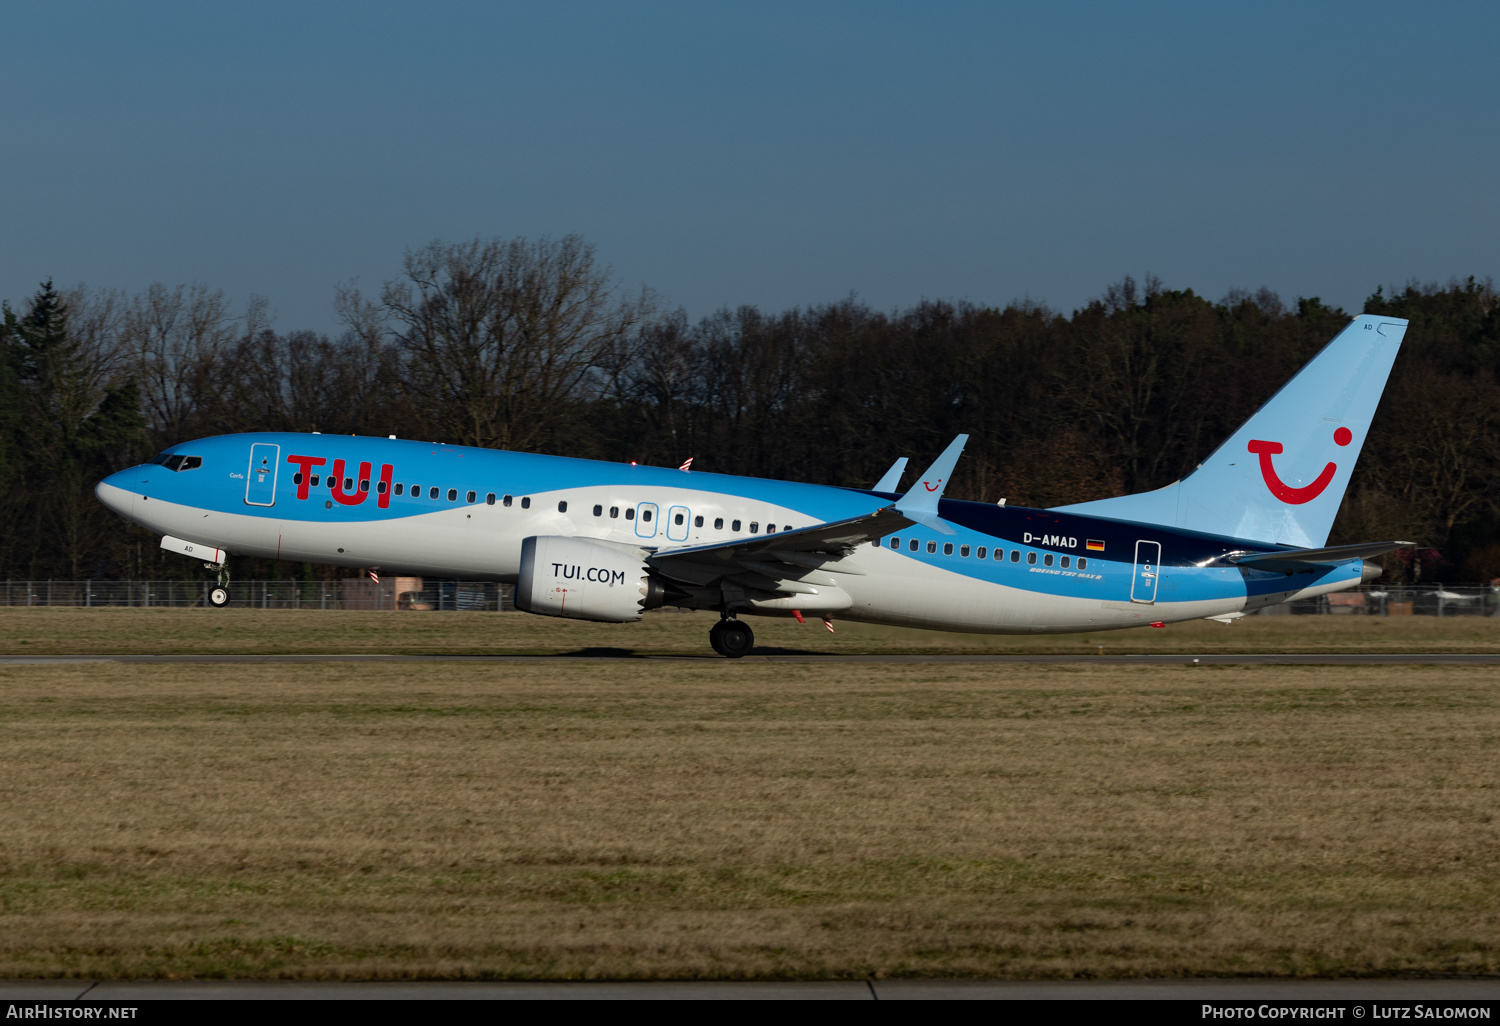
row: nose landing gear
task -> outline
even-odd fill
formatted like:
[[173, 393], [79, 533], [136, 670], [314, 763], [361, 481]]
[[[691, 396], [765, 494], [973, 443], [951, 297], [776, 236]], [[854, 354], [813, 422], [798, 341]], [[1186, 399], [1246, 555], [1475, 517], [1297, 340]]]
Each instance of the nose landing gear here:
[[229, 573], [226, 563], [213, 564], [205, 563], [203, 567], [217, 572], [217, 584], [208, 592], [208, 603], [215, 608], [221, 608], [227, 606], [230, 601], [230, 593], [228, 589], [229, 579]]
[[739, 658], [749, 653], [755, 644], [752, 629], [746, 624], [736, 619], [722, 619], [710, 630], [709, 641], [715, 652], [728, 658]]

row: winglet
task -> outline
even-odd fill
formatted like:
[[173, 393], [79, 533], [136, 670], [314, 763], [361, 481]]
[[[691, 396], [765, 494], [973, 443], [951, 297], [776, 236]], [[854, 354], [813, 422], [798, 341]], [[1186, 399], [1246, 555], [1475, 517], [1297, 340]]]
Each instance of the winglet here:
[[907, 518], [938, 530], [947, 535], [954, 532], [938, 518], [938, 504], [969, 436], [962, 433], [953, 441], [894, 507]]
[[900, 457], [895, 462], [873, 487], [871, 491], [891, 493], [896, 492], [899, 487], [900, 480], [908, 463], [908, 457]]

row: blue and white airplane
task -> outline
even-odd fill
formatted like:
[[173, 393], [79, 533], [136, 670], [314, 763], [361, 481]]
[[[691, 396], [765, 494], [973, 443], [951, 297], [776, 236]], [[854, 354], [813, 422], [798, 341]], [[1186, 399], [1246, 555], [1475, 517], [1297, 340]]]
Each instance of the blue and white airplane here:
[[536, 614], [608, 622], [635, 621], [648, 609], [668, 604], [719, 612], [709, 642], [722, 656], [743, 657], [754, 643], [745, 615], [817, 617], [965, 632], [1065, 633], [1209, 619], [1227, 622], [1266, 606], [1352, 587], [1380, 573], [1366, 558], [1412, 543], [1397, 541], [1326, 547], [1326, 541], [1407, 325], [1405, 320], [1366, 315], [1355, 320], [1189, 476], [1155, 491], [1046, 510], [942, 498], [968, 436], [960, 435], [907, 491], [898, 491], [904, 458], [870, 491], [384, 438], [285, 433], [222, 435], [172, 446], [153, 461], [112, 475], [96, 486], [98, 499], [130, 521], [162, 535], [161, 547], [206, 562], [220, 577], [211, 604], [227, 605], [227, 554], [358, 567], [379, 572], [513, 583], [516, 607]]

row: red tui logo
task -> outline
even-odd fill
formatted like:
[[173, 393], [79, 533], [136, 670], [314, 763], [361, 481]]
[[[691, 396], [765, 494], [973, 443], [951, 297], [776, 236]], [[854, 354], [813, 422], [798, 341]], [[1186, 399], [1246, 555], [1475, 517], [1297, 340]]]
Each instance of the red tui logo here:
[[[1280, 500], [1288, 504], [1303, 504], [1313, 500], [1323, 493], [1336, 473], [1337, 467], [1333, 462], [1327, 463], [1316, 479], [1311, 484], [1299, 488], [1288, 485], [1281, 480], [1273, 465], [1273, 457], [1285, 450], [1281, 443], [1262, 440], [1251, 440], [1248, 444], [1248, 452], [1259, 455], [1259, 467], [1268, 489]], [[1340, 446], [1347, 446], [1352, 440], [1352, 432], [1346, 427], [1339, 427], [1334, 433], [1334, 441]]]

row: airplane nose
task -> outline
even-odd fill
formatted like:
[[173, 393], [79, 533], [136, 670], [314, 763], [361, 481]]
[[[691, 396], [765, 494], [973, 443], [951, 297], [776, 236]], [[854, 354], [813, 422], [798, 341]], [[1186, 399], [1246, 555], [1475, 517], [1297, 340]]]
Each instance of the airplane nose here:
[[132, 517], [137, 494], [125, 487], [126, 472], [112, 474], [97, 484], [95, 490], [96, 498], [109, 509], [128, 518]]

